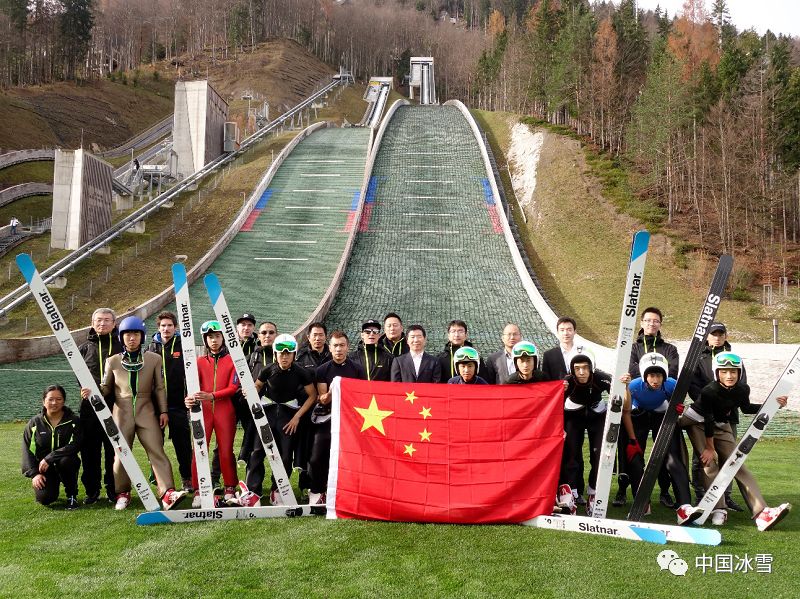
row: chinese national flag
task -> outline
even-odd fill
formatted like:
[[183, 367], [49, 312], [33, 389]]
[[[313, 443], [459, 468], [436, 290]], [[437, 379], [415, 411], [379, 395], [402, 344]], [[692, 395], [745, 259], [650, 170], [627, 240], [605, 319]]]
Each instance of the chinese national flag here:
[[394, 383], [335, 378], [332, 387], [331, 459], [327, 494], [328, 518], [349, 518], [442, 523], [517, 523], [552, 512], [558, 481], [563, 443], [563, 385], [561, 381], [523, 385], [462, 385]]

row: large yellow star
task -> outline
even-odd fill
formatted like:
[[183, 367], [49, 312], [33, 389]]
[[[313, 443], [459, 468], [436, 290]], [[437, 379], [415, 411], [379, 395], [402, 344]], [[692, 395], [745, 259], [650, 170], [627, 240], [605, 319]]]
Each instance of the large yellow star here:
[[409, 445], [404, 445], [404, 454], [408, 454], [411, 457], [413, 457], [413, 452], [417, 451], [413, 446], [413, 444], [407, 444]]
[[414, 392], [415, 391], [410, 392], [406, 392], [406, 398], [405, 400], [410, 402], [413, 406], [414, 400], [418, 398], [417, 397]]
[[419, 411], [419, 413], [423, 418], [424, 420], [430, 417], [432, 417], [431, 414], [431, 408], [429, 408], [423, 407], [420, 413]]
[[430, 442], [430, 440], [432, 433], [428, 431], [426, 427], [424, 430], [418, 433], [421, 437], [421, 441], [426, 441]]
[[382, 420], [394, 413], [393, 411], [383, 410], [379, 410], [375, 396], [373, 394], [369, 408], [364, 408], [356, 407], [354, 408], [364, 419], [361, 430], [362, 433], [369, 428], [373, 427], [385, 436], [385, 433]]

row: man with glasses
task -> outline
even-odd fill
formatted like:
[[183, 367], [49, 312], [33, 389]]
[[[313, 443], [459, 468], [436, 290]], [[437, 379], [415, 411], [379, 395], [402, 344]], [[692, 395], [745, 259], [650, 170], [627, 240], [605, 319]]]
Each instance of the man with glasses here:
[[504, 328], [501, 336], [501, 340], [503, 345], [501, 349], [489, 355], [486, 364], [486, 371], [480, 375], [490, 384], [505, 384], [509, 376], [516, 371], [511, 353], [514, 345], [522, 339], [520, 328], [517, 324], [512, 323], [508, 323]]
[[[96, 503], [100, 497], [101, 475], [109, 502], [115, 503], [116, 499], [113, 470], [115, 454], [113, 446], [108, 438], [89, 401], [84, 399], [80, 405], [80, 417], [83, 428], [83, 437], [80, 449], [83, 470], [81, 478], [86, 494], [84, 504], [89, 505]], [[86, 342], [78, 348], [99, 389], [104, 376], [106, 362], [109, 357], [122, 352], [123, 347], [115, 327], [115, 312], [108, 308], [97, 308], [92, 315], [92, 325]], [[113, 394], [105, 399], [111, 408], [113, 402]]]
[[[285, 469], [289, 476], [292, 471], [293, 456], [296, 448], [297, 430], [302, 416], [311, 409], [318, 398], [311, 374], [304, 368], [295, 363], [298, 347], [296, 339], [287, 333], [277, 336], [272, 346], [277, 360], [263, 369], [255, 383], [260, 395], [263, 388], [264, 392], [261, 400]], [[255, 435], [247, 470], [246, 485], [254, 494], [261, 495], [265, 472], [264, 465], [265, 453], [260, 439]], [[273, 476], [270, 497], [271, 504], [276, 506], [280, 502], [275, 481]]]
[[278, 329], [276, 324], [270, 321], [266, 321], [259, 324], [258, 329], [258, 345], [247, 360], [254, 380], [257, 379], [262, 369], [273, 362], [273, 354], [272, 345], [274, 340], [278, 333]]
[[380, 329], [380, 324], [377, 320], [371, 319], [363, 322], [361, 332], [361, 340], [355, 350], [349, 354], [349, 358], [363, 369], [368, 380], [391, 381], [392, 354], [379, 345]]
[[[643, 310], [641, 321], [641, 327], [636, 341], [632, 348], [629, 366], [629, 373], [633, 381], [641, 376], [639, 362], [644, 355], [651, 352], [655, 352], [664, 356], [668, 363], [668, 378], [677, 379], [679, 370], [679, 355], [676, 346], [666, 342], [662, 337], [661, 330], [663, 315], [660, 309], [656, 307], [648, 307]], [[620, 462], [620, 472], [618, 476], [619, 490], [611, 505], [620, 506], [626, 503], [626, 491], [629, 483], [627, 474], [623, 471], [626, 460], [623, 450], [627, 441], [621, 434], [619, 445], [621, 449], [618, 455]], [[676, 505], [669, 492], [670, 478], [666, 468], [662, 467], [658, 478], [660, 490], [660, 503], [670, 509], [674, 509]]]

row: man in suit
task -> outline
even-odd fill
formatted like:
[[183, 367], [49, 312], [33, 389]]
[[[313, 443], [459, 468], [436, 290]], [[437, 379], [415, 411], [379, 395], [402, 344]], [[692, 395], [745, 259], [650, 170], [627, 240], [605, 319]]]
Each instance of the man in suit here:
[[426, 341], [426, 330], [420, 325], [415, 324], [407, 328], [406, 337], [410, 351], [395, 358], [392, 363], [391, 380], [396, 382], [440, 383], [442, 378], [441, 367], [438, 359], [425, 351]]
[[502, 337], [503, 348], [498, 351], [491, 354], [488, 358], [486, 366], [486, 374], [480, 374], [489, 384], [506, 384], [510, 375], [517, 371], [512, 356], [512, 349], [515, 344], [523, 339], [519, 326], [513, 323], [509, 323], [503, 328]]
[[546, 381], [563, 380], [568, 373], [568, 366], [572, 357], [575, 353], [574, 342], [574, 338], [576, 331], [576, 323], [573, 318], [567, 316], [558, 318], [556, 332], [560, 344], [544, 352], [542, 359], [542, 369]]

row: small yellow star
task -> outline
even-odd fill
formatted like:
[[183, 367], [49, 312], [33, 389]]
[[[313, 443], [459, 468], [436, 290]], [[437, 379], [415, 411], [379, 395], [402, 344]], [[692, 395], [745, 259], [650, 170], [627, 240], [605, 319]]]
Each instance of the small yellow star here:
[[361, 433], [369, 428], [373, 427], [385, 436], [385, 433], [382, 420], [394, 413], [393, 411], [383, 410], [379, 410], [375, 396], [373, 394], [369, 408], [364, 408], [356, 407], [354, 408], [364, 419], [361, 429]]
[[430, 432], [425, 428], [424, 430], [418, 433], [421, 437], [421, 441], [426, 441], [430, 442], [430, 438], [432, 433]]
[[429, 408], [423, 407], [421, 412], [418, 413], [425, 419], [432, 417], [431, 414], [431, 408]]
[[404, 445], [404, 454], [408, 454], [411, 457], [413, 457], [413, 452], [417, 451], [413, 446], [413, 444], [407, 444], [409, 445]]
[[414, 392], [414, 391], [410, 392], [406, 392], [406, 398], [405, 400], [410, 402], [413, 405], [414, 402], [417, 397]]

